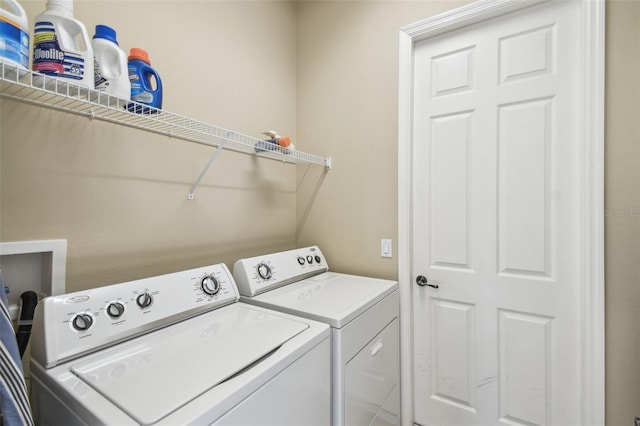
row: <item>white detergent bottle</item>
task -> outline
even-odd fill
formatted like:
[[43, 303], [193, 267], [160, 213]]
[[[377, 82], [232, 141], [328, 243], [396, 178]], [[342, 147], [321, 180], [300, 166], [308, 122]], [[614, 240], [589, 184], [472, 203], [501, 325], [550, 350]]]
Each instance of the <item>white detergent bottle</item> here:
[[24, 10], [18, 2], [14, 0], [0, 0], [0, 61], [27, 70], [29, 65], [29, 45], [30, 41], [27, 15]]
[[131, 86], [129, 78], [127, 61], [128, 61], [126, 53], [120, 48], [116, 38], [116, 32], [110, 27], [103, 25], [97, 25], [93, 38], [92, 43], [95, 59], [95, 89], [102, 92], [127, 100], [129, 100], [131, 95]]
[[94, 57], [90, 39], [84, 25], [73, 17], [73, 0], [48, 0], [45, 12], [37, 16], [35, 20], [33, 43], [33, 70], [47, 75], [67, 79], [76, 84], [92, 89], [94, 88]]

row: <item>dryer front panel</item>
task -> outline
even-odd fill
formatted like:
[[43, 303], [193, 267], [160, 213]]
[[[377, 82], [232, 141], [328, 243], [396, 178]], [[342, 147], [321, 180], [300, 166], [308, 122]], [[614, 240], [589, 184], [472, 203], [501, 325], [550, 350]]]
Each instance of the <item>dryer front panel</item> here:
[[[347, 364], [345, 370], [345, 425], [369, 425], [381, 409], [389, 397], [393, 396], [393, 392], [399, 382], [399, 333], [398, 320], [396, 317], [383, 331], [376, 336], [352, 359]], [[395, 413], [384, 413], [387, 419], [395, 420], [392, 424], [399, 424], [399, 412]]]

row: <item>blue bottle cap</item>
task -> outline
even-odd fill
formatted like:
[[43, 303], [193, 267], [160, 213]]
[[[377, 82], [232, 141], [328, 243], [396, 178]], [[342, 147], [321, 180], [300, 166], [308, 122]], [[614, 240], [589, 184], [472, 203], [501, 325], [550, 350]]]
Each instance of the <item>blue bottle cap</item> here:
[[94, 34], [93, 38], [100, 38], [105, 39], [119, 45], [116, 39], [116, 34], [115, 30], [108, 26], [104, 25], [96, 25], [95, 36]]

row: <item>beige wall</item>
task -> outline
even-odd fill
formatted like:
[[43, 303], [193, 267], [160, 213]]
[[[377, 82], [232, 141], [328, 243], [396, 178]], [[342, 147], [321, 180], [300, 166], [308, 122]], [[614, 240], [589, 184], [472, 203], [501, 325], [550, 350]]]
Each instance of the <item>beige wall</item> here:
[[631, 425], [633, 416], [640, 416], [640, 122], [638, 114], [640, 99], [640, 1], [608, 1], [607, 6], [607, 36], [605, 161], [605, 215], [606, 319], [606, 366], [607, 382], [606, 391], [607, 425]]
[[[216, 1], [128, 2], [75, 0], [76, 16], [91, 28], [99, 22], [116, 27], [122, 47], [146, 47], [165, 84], [165, 109], [256, 136], [270, 127], [293, 136], [299, 148], [333, 158], [334, 168], [328, 172], [317, 166], [289, 166], [228, 152], [222, 154], [191, 201], [186, 200], [187, 191], [212, 151], [205, 147], [46, 110], [6, 100], [0, 100], [0, 241], [65, 238], [69, 240], [68, 291], [214, 262], [232, 264], [235, 259], [257, 253], [311, 244], [320, 244], [334, 270], [397, 278], [397, 259], [380, 259], [380, 238], [397, 238], [397, 147], [398, 27], [464, 4], [456, 1], [330, 1], [272, 2]], [[639, 216], [606, 217], [607, 425], [631, 425], [634, 416], [640, 416], [640, 311], [640, 220]], [[638, 117], [640, 61], [640, 2], [610, 1], [607, 8], [606, 210], [633, 212], [640, 208], [640, 158]], [[21, 1], [31, 18], [44, 8], [45, 1]]]
[[[186, 200], [189, 189], [213, 152], [212, 148], [2, 99], [0, 103], [1, 173], [1, 212], [0, 241], [65, 238], [68, 242], [67, 292], [222, 261], [231, 267], [237, 258], [261, 252], [292, 248], [295, 244], [296, 166], [224, 151], [195, 192], [195, 200]], [[291, 2], [179, 1], [164, 2], [75, 0], [75, 16], [86, 25], [92, 37], [96, 23], [115, 27], [120, 44], [127, 52], [130, 47], [145, 47], [164, 82], [164, 109], [257, 137], [272, 128], [295, 139], [296, 117], [295, 93], [296, 69], [296, 8]], [[21, 1], [31, 20], [45, 8], [45, 1]]]
[[[321, 154], [332, 156], [334, 167], [324, 178], [320, 186], [311, 184], [298, 194], [298, 245], [319, 244], [333, 269], [351, 273], [365, 274], [385, 278], [397, 278], [397, 258], [380, 258], [380, 242], [381, 238], [393, 238], [394, 252], [397, 248], [397, 194], [398, 36], [400, 27], [466, 3], [453, 1], [348, 1], [328, 2], [306, 1], [299, 4], [298, 21], [298, 87], [297, 96], [298, 116], [297, 127], [300, 145]], [[321, 179], [314, 176], [308, 183], [315, 183]]]
[[[378, 1], [374, 2], [302, 2], [299, 7], [298, 32], [298, 134], [301, 141], [315, 151], [332, 156], [336, 168], [317, 178], [322, 184], [304, 186], [298, 194], [299, 245], [320, 243], [334, 269], [345, 272], [362, 273], [391, 278], [397, 277], [397, 260], [380, 259], [380, 238], [397, 238], [397, 146], [398, 28], [461, 4], [450, 1]], [[607, 6], [606, 191], [606, 209], [632, 213], [621, 217], [606, 217], [606, 300], [607, 364], [606, 407], [607, 425], [632, 425], [634, 416], [640, 416], [640, 134], [638, 115], [640, 68], [640, 1], [608, 1]]]

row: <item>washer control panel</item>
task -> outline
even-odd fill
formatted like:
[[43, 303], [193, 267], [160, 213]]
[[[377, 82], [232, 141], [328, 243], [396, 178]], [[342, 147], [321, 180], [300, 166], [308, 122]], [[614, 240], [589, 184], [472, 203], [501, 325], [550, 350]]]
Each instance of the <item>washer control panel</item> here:
[[81, 355], [180, 321], [237, 301], [239, 294], [232, 275], [224, 263], [199, 268], [62, 295], [45, 298], [37, 306], [32, 332], [32, 358], [47, 368]]
[[266, 291], [301, 280], [308, 277], [328, 271], [328, 266], [324, 257], [317, 246], [303, 248], [238, 260], [234, 265], [233, 274], [241, 296], [252, 297]]

